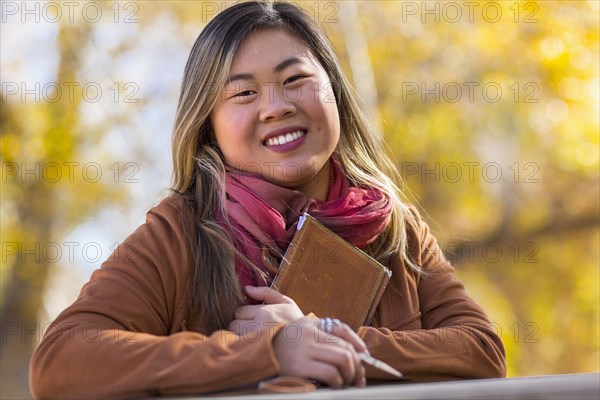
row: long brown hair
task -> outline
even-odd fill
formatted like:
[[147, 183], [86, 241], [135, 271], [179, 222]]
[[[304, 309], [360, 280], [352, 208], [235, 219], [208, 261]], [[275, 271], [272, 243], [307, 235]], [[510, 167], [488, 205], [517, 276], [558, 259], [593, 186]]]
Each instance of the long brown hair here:
[[[402, 194], [397, 185], [399, 176], [392, 162], [385, 154], [381, 134], [371, 125], [359, 106], [355, 95], [343, 74], [332, 45], [320, 28], [301, 8], [287, 2], [251, 2], [237, 3], [217, 15], [204, 29], [195, 42], [185, 68], [172, 137], [173, 164], [174, 168], [172, 182], [174, 191], [187, 197], [195, 211], [194, 264], [191, 269], [189, 295], [190, 311], [201, 320], [203, 329], [208, 333], [218, 329], [226, 329], [236, 310], [244, 301], [235, 270], [235, 256], [242, 257], [250, 267], [257, 269], [235, 246], [229, 233], [232, 229], [226, 218], [224, 182], [225, 166], [214, 136], [209, 117], [227, 77], [234, 55], [244, 39], [252, 32], [266, 28], [284, 29], [304, 42], [327, 73], [332, 83], [340, 117], [340, 140], [334, 154], [342, 165], [352, 186], [377, 187], [388, 194], [392, 200], [393, 208], [391, 222], [385, 231], [367, 249], [368, 254], [385, 263], [392, 257], [400, 255], [411, 269], [420, 270], [406, 255], [406, 219], [411, 217], [401, 199]], [[226, 225], [231, 229], [224, 229], [214, 220], [217, 212], [224, 216]]]

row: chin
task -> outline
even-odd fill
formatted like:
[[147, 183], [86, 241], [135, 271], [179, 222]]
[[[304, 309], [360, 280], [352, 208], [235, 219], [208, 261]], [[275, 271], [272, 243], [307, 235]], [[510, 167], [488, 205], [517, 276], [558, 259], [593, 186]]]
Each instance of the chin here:
[[275, 179], [271, 181], [271, 182], [279, 186], [284, 187], [290, 189], [298, 189], [302, 186], [304, 182], [298, 181], [291, 181], [283, 179]]

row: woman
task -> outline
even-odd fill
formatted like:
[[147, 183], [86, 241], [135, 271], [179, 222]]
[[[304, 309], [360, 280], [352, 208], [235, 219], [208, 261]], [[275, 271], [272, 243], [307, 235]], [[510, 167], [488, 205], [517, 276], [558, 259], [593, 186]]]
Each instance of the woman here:
[[[505, 376], [504, 349], [485, 314], [469, 297], [415, 209], [402, 203], [393, 164], [384, 156], [381, 138], [363, 115], [325, 35], [298, 7], [287, 3], [246, 2], [230, 7], [208, 24], [197, 39], [186, 65], [173, 134], [174, 193], [149, 212], [145, 221], [92, 276], [73, 305], [59, 315], [34, 353], [31, 365], [31, 387], [35, 397], [119, 397], [208, 392], [250, 384], [279, 375], [307, 378], [336, 387], [366, 385], [365, 379], [391, 379], [385, 372], [362, 366], [357, 353], [366, 351], [404, 373], [408, 380], [438, 380]], [[268, 288], [274, 276], [263, 263], [263, 256], [281, 258], [291, 238], [298, 216], [306, 210], [334, 231], [394, 271], [371, 325], [360, 327], [356, 333], [343, 323], [334, 332], [337, 340], [329, 341], [313, 332], [318, 319], [312, 314], [304, 315], [292, 300]], [[300, 332], [292, 338], [287, 329], [292, 325]]]

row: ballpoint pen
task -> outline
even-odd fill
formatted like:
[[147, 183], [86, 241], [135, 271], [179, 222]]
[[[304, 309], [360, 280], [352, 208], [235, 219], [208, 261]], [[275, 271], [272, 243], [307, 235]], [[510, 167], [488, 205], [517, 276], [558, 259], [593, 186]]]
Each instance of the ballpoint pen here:
[[396, 377], [401, 378], [403, 377], [403, 374], [384, 362], [377, 359], [363, 352], [359, 352], [358, 355], [360, 360], [367, 364], [372, 366]]
[[[401, 378], [403, 377], [403, 374], [384, 362], [373, 357], [364, 352], [359, 352], [358, 355], [360, 360], [367, 364], [383, 371], [396, 377]], [[320, 326], [321, 330], [331, 334], [334, 332], [335, 327], [337, 327], [341, 324], [341, 320], [334, 318], [326, 317], [320, 319]]]

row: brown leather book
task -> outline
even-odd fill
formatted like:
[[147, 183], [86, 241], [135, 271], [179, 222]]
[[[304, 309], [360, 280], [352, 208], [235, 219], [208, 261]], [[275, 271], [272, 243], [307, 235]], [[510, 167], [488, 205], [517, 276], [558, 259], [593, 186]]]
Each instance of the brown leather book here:
[[295, 234], [280, 264], [279, 271], [272, 284], [273, 288], [293, 299], [305, 314], [312, 312], [319, 317], [338, 318], [355, 330], [364, 325], [368, 325], [391, 276], [391, 271], [380, 263], [327, 228], [306, 212], [300, 217]]

